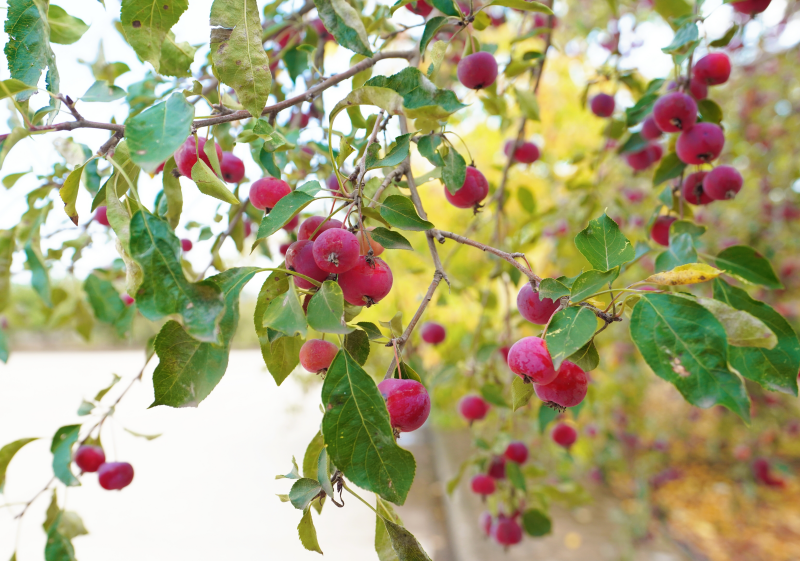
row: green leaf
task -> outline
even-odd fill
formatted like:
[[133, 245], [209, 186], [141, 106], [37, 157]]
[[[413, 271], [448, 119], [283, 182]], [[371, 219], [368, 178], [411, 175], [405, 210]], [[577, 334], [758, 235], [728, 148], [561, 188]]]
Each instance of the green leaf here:
[[63, 8], [50, 4], [48, 10], [48, 20], [50, 31], [50, 42], [53, 43], [69, 45], [78, 41], [85, 33], [90, 28], [85, 22], [78, 18], [69, 15]]
[[683, 233], [671, 238], [669, 247], [655, 258], [655, 269], [657, 272], [668, 271], [682, 265], [697, 263], [697, 253], [695, 249], [692, 236], [688, 233]]
[[287, 274], [276, 270], [267, 278], [262, 286], [257, 299], [254, 315], [255, 330], [258, 336], [263, 358], [268, 369], [279, 386], [299, 363], [299, 350], [303, 343], [303, 338], [299, 336], [293, 337], [282, 337], [270, 341], [269, 331], [264, 325], [263, 318], [270, 303], [279, 296], [286, 293], [289, 288], [289, 280]]
[[[188, 7], [188, 0], [123, 0], [120, 15], [123, 33], [126, 39], [141, 60], [151, 63], [156, 72], [160, 72], [160, 66], [162, 47], [169, 31], [177, 22]], [[212, 25], [216, 25], [212, 20]]]
[[10, 443], [0, 448], [0, 494], [4, 493], [4, 488], [6, 477], [6, 472], [10, 462], [18, 451], [27, 444], [39, 439], [37, 438], [23, 438]]
[[640, 133], [637, 132], [630, 135], [622, 145], [618, 148], [617, 152], [620, 154], [638, 152], [646, 148], [650, 143], [642, 137]]
[[366, 169], [368, 170], [383, 167], [395, 167], [404, 161], [409, 153], [410, 140], [413, 134], [405, 134], [397, 137], [395, 141], [386, 154], [384, 158], [378, 159], [377, 154], [380, 147], [378, 143], [371, 144], [367, 155], [366, 164]]
[[[35, 90], [36, 86], [29, 85], [19, 80], [13, 78], [0, 81], [0, 100], [8, 98], [25, 91]], [[5, 187], [9, 189], [9, 186]]]
[[540, 282], [539, 290], [540, 298], [548, 298], [554, 300], [554, 301], [564, 296], [570, 295], [570, 289], [558, 280], [550, 278], [545, 278]]
[[394, 550], [397, 555], [399, 561], [432, 561], [423, 549], [415, 537], [406, 529], [402, 526], [384, 518], [384, 524]]
[[499, 6], [508, 7], [517, 10], [543, 13], [549, 15], [553, 14], [552, 10], [544, 4], [538, 2], [523, 0], [492, 0], [487, 6]]
[[453, 194], [463, 186], [466, 178], [466, 162], [462, 156], [451, 146], [442, 159], [444, 164], [442, 171], [442, 181], [449, 192]]
[[559, 412], [555, 409], [550, 408], [543, 403], [541, 403], [538, 412], [537, 416], [539, 427], [540, 433], [544, 434], [547, 425], [551, 422], [558, 416]]
[[7, 363], [9, 358], [10, 352], [8, 343], [8, 339], [4, 329], [0, 326], [0, 359], [3, 363]]
[[425, 52], [427, 47], [430, 42], [436, 35], [439, 30], [448, 23], [448, 17], [436, 16], [427, 20], [420, 42], [420, 47], [419, 47], [422, 58], [424, 59]]
[[291, 504], [297, 509], [302, 510], [306, 510], [310, 504], [322, 490], [320, 485], [316, 478], [300, 478], [293, 484], [289, 494]]
[[298, 527], [298, 533], [301, 543], [306, 550], [312, 551], [323, 554], [318, 542], [316, 530], [312, 519], [311, 510], [307, 508], [304, 512]]
[[540, 121], [540, 111], [536, 94], [530, 91], [516, 88], [515, 93], [520, 110], [523, 116], [533, 121]]
[[710, 42], [709, 45], [711, 47], [719, 48], [727, 46], [736, 34], [739, 29], [738, 25], [735, 24], [730, 27], [722, 37], [716, 40]]
[[76, 561], [74, 549], [69, 538], [64, 535], [60, 532], [63, 513], [58, 515], [56, 519], [47, 532], [47, 538], [44, 555], [45, 561]]
[[307, 326], [306, 317], [304, 313], [295, 288], [294, 283], [289, 283], [287, 291], [273, 298], [267, 307], [263, 317], [263, 326], [274, 330], [284, 334], [290, 337], [298, 335], [305, 337], [307, 332]]
[[359, 322], [355, 324], [365, 331], [368, 336], [369, 340], [385, 339], [385, 337], [378, 327], [374, 323], [368, 322]]
[[369, 237], [386, 249], [394, 249], [409, 250], [413, 251], [413, 248], [409, 241], [403, 236], [397, 232], [381, 227], [377, 227], [368, 232]]
[[180, 314], [189, 335], [201, 341], [215, 343], [221, 340], [219, 324], [225, 307], [221, 291], [215, 282], [208, 280], [192, 284], [185, 278], [180, 261], [181, 256], [180, 243], [166, 221], [138, 210], [131, 220], [131, 231], [130, 250], [131, 256], [141, 267], [144, 273], [143, 281], [135, 296], [138, 309], [148, 320], [157, 321], [171, 314]]
[[[159, 103], [128, 119], [125, 124], [125, 131], [131, 160], [140, 167], [149, 173], [153, 172], [184, 144], [189, 135], [195, 114], [194, 105], [190, 104], [182, 94], [175, 92], [165, 102]], [[191, 177], [195, 178], [194, 171]]]
[[798, 396], [797, 374], [800, 369], [800, 343], [797, 335], [791, 325], [771, 307], [764, 303], [753, 299], [743, 290], [732, 286], [718, 278], [713, 281], [713, 298], [724, 302], [734, 308], [748, 313], [762, 321], [778, 337], [778, 343], [773, 349], [744, 347], [730, 347], [728, 354], [731, 365], [743, 376], [772, 391], [778, 391]]
[[307, 314], [308, 326], [315, 330], [323, 333], [346, 334], [352, 332], [354, 328], [347, 326], [344, 320], [344, 303], [342, 290], [336, 282], [328, 280], [324, 282], [320, 288], [312, 297], [307, 308]]
[[596, 270], [607, 271], [632, 260], [635, 256], [635, 250], [630, 241], [623, 235], [615, 221], [604, 214], [600, 217], [590, 221], [587, 227], [576, 236], [575, 243], [577, 248]]
[[345, 0], [313, 0], [319, 15], [325, 27], [334, 37], [337, 44], [364, 56], [369, 57], [373, 54], [369, 46], [369, 39], [365, 28], [358, 11]]
[[723, 118], [723, 112], [719, 105], [711, 99], [703, 99], [697, 103], [699, 112], [703, 122], [708, 122], [720, 125]]
[[699, 36], [699, 30], [696, 23], [694, 21], [690, 21], [681, 26], [676, 33], [670, 45], [661, 49], [664, 53], [673, 54], [678, 52], [686, 48], [695, 42]]
[[533, 383], [525, 383], [519, 376], [515, 376], [512, 382], [512, 410], [515, 411], [527, 405], [534, 394]]
[[257, 241], [270, 236], [279, 230], [303, 210], [307, 206], [314, 201], [314, 197], [305, 192], [299, 190], [295, 190], [279, 200], [275, 207], [262, 219], [258, 232], [256, 243]]
[[374, 545], [379, 561], [399, 561], [386, 528], [384, 521], [386, 519], [398, 524], [402, 524], [400, 518], [389, 503], [376, 496], [376, 515], [375, 538]]
[[647, 115], [651, 113], [653, 106], [659, 97], [655, 94], [648, 94], [639, 99], [634, 106], [625, 109], [626, 117], [626, 125], [630, 127], [634, 126], [643, 120]]
[[241, 204], [239, 200], [228, 188], [225, 184], [200, 157], [193, 166], [191, 171], [192, 179], [202, 193], [233, 205]]
[[600, 290], [607, 289], [609, 284], [614, 282], [619, 274], [619, 268], [618, 266], [606, 272], [602, 272], [595, 270], [591, 270], [581, 274], [575, 281], [572, 287], [570, 300], [577, 303], [585, 299]]
[[70, 425], [59, 428], [52, 439], [51, 448], [53, 455], [53, 460], [52, 464], [55, 476], [63, 483], [68, 486], [77, 486], [81, 484], [71, 471], [70, 468], [72, 460], [72, 447], [77, 441], [81, 425]]
[[159, 74], [166, 76], [185, 77], [192, 77], [191, 68], [197, 49], [187, 42], [176, 42], [174, 33], [171, 30], [167, 35], [162, 45], [159, 66]]
[[774, 271], [769, 261], [762, 255], [752, 248], [745, 246], [733, 246], [724, 250], [714, 258], [717, 267], [749, 283], [765, 286], [774, 289], [780, 289], [784, 288]]
[[269, 68], [269, 59], [263, 47], [261, 38], [262, 29], [256, 0], [214, 0], [211, 9], [210, 18], [211, 30], [210, 43], [212, 59], [216, 73], [221, 81], [234, 89], [241, 104], [253, 117], [259, 118], [271, 92], [272, 78]]
[[550, 518], [543, 512], [537, 509], [529, 509], [524, 512], [521, 520], [523, 528], [527, 534], [533, 537], [541, 537], [550, 534], [552, 530], [552, 523]]
[[712, 314], [697, 302], [671, 294], [650, 294], [642, 296], [633, 309], [630, 325], [631, 338], [648, 364], [658, 376], [673, 384], [689, 403], [702, 408], [723, 405], [748, 422], [750, 414], [750, 403], [742, 379], [728, 368], [728, 345], [724, 328]]
[[165, 217], [172, 228], [176, 228], [179, 223], [183, 205], [183, 200], [180, 182], [172, 173], [176, 166], [174, 157], [170, 157], [165, 163], [162, 175], [162, 183], [163, 189], [167, 202], [167, 210]]
[[485, 383], [480, 390], [481, 396], [488, 402], [493, 405], [501, 407], [509, 407], [509, 406], [503, 395], [503, 386], [491, 383]]
[[658, 13], [669, 23], [669, 19], [678, 18], [692, 13], [693, 9], [693, 5], [686, 0], [654, 0], [654, 10]]
[[374, 381], [344, 349], [337, 353], [327, 373], [322, 390], [322, 399], [325, 411], [322, 423], [322, 430], [331, 460], [353, 483], [386, 499], [400, 505], [404, 503], [414, 478], [415, 462], [411, 453], [399, 447], [395, 441], [384, 401]]
[[653, 186], [655, 187], [668, 180], [680, 177], [686, 168], [686, 164], [682, 162], [674, 151], [671, 151], [661, 160], [655, 172], [653, 180]]
[[554, 368], [558, 369], [563, 361], [583, 347], [594, 336], [597, 325], [596, 315], [586, 307], [571, 307], [556, 312], [552, 317], [545, 338], [545, 342], [553, 360]]
[[593, 341], [593, 340], [586, 344], [573, 354], [569, 356], [566, 360], [570, 361], [578, 366], [586, 372], [593, 370], [599, 365], [599, 355]]
[[101, 279], [93, 273], [87, 276], [83, 286], [95, 316], [99, 321], [113, 325], [124, 312], [126, 307], [112, 283], [106, 280]]
[[246, 283], [258, 272], [258, 268], [250, 267], [230, 269], [206, 280], [220, 289], [225, 302], [225, 311], [220, 323], [221, 345], [198, 341], [189, 335], [179, 323], [172, 321], [165, 323], [155, 340], [155, 350], [159, 358], [159, 363], [153, 374], [154, 400], [151, 406], [164, 405], [175, 407], [196, 406], [207, 397], [223, 377], [227, 368], [231, 344], [238, 326], [239, 314], [239, 296]]
[[400, 195], [390, 195], [382, 204], [380, 211], [381, 216], [392, 226], [402, 230], [417, 231], [424, 231], [434, 228], [434, 225], [429, 221], [421, 219], [417, 213], [413, 203], [410, 198]]
[[460, 17], [460, 13], [453, 0], [433, 0], [432, 3], [433, 6], [444, 14], [449, 16]]
[[437, 150], [442, 141], [441, 135], [429, 134], [419, 137], [417, 144], [418, 152], [424, 157], [433, 165], [437, 167], [444, 167], [444, 162]]
[[317, 477], [318, 469], [318, 462], [319, 456], [324, 447], [324, 441], [321, 432], [317, 432], [313, 439], [309, 444], [304, 455], [302, 472], [304, 477], [313, 479]]
[[12, 148], [21, 140], [31, 135], [30, 132], [26, 129], [22, 127], [14, 127], [6, 138], [0, 141], [0, 168], [1, 168], [7, 156]]
[[735, 309], [728, 305], [718, 300], [698, 296], [695, 300], [712, 313], [723, 326], [727, 336], [728, 344], [737, 347], [755, 347], [764, 348], [769, 350], [774, 349], [778, 342], [777, 336], [760, 320], [747, 312]]
[[52, 309], [53, 305], [51, 297], [51, 289], [49, 275], [38, 247], [34, 247], [33, 242], [29, 241], [24, 248], [28, 267], [31, 272], [31, 285], [47, 307]]
[[534, 198], [533, 194], [528, 188], [520, 186], [517, 190], [517, 198], [520, 204], [524, 210], [530, 214], [534, 214], [536, 210], [536, 202]]
[[402, 378], [414, 380], [418, 382], [423, 383], [420, 376], [410, 365], [405, 362], [401, 360], [399, 367], [395, 367], [393, 375], [394, 378]]
[[2, 182], [3, 186], [7, 189], [11, 189], [17, 182], [20, 179], [32, 171], [33, 170], [28, 170], [28, 171], [10, 174], [2, 178]]
[[[48, 68], [48, 81], [51, 86], [47, 89], [58, 94], [58, 73], [55, 63], [55, 56], [50, 45], [50, 28], [47, 21], [48, 2], [41, 0], [8, 0], [7, 14], [4, 30], [9, 36], [4, 49], [11, 78], [17, 79], [31, 87], [36, 88], [44, 68]], [[27, 90], [17, 94], [17, 101], [26, 101], [34, 94], [36, 90]]]
[[78, 166], [72, 171], [59, 189], [59, 195], [65, 206], [65, 212], [72, 222], [77, 226], [78, 224], [78, 214], [75, 206], [81, 179], [85, 164]]
[[363, 366], [368, 358], [370, 353], [369, 338], [366, 332], [360, 330], [356, 330], [345, 336], [344, 340], [343, 347], [358, 364]]
[[[465, 107], [452, 90], [438, 89], [418, 68], [408, 67], [391, 77], [377, 76], [372, 78], [366, 82], [364, 88], [373, 87], [392, 90], [402, 96], [403, 113], [410, 119], [424, 118], [430, 120], [443, 120], [453, 113]], [[388, 109], [381, 104], [381, 108]]]

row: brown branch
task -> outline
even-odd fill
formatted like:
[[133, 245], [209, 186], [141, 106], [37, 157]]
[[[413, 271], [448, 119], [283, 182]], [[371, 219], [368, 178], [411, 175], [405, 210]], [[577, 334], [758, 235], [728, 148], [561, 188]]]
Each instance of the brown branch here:
[[391, 183], [409, 172], [406, 160], [396, 168], [388, 174], [373, 196], [373, 199], [368, 206], [370, 208], [374, 208], [378, 203], [380, 196], [384, 190], [388, 188]]
[[531, 282], [538, 284], [542, 279], [530, 270], [530, 269], [516, 261], [516, 258], [525, 258], [524, 253], [509, 253], [454, 233], [440, 230], [438, 232], [442, 237], [450, 239], [462, 244], [474, 247], [493, 254], [508, 262], [528, 277]]

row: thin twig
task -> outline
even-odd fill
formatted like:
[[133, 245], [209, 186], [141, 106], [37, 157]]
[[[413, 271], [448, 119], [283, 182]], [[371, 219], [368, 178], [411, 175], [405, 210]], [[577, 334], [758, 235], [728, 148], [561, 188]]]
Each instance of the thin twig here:
[[451, 239], [462, 244], [471, 246], [493, 254], [503, 259], [513, 265], [521, 272], [527, 276], [529, 280], [537, 284], [541, 281], [541, 278], [525, 266], [516, 261], [516, 259], [525, 257], [523, 253], [510, 253], [451, 232], [438, 230], [439, 234], [445, 238]]

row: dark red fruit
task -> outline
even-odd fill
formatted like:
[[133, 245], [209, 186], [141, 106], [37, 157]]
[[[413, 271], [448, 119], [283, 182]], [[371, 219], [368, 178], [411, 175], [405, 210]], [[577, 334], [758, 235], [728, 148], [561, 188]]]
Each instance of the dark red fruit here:
[[[206, 142], [206, 138], [198, 138], [195, 144], [195, 136], [190, 136], [178, 150], [174, 154], [176, 165], [181, 174], [191, 179], [191, 172], [192, 168], [198, 160], [198, 153], [203, 162], [207, 164], [209, 168], [213, 169], [210, 161], [204, 150]], [[215, 144], [218, 160], [222, 161], [223, 153], [221, 147], [217, 144]]]
[[327, 218], [320, 216], [314, 216], [305, 220], [300, 226], [297, 234], [299, 240], [316, 240], [321, 233], [329, 229], [337, 228], [341, 228], [342, 224], [339, 220], [331, 219], [323, 224], [323, 221]]
[[319, 19], [315, 19], [310, 22], [310, 24], [314, 29], [318, 37], [325, 42], [333, 40], [333, 35], [328, 31], [323, 22]]
[[445, 340], [446, 334], [445, 327], [438, 323], [434, 322], [426, 322], [421, 329], [421, 338], [427, 343], [435, 345], [439, 344]]
[[566, 448], [570, 448], [575, 442], [577, 440], [578, 434], [575, 428], [565, 423], [558, 423], [554, 428], [551, 434], [551, 436], [554, 442], [559, 445]]
[[615, 101], [613, 96], [604, 93], [600, 93], [593, 97], [590, 104], [591, 111], [598, 117], [609, 117], [614, 113], [615, 105]]
[[278, 201], [290, 193], [292, 188], [284, 181], [276, 178], [266, 177], [252, 183], [249, 192], [250, 201], [253, 206], [260, 210], [270, 209], [274, 208]]
[[458, 208], [476, 208], [483, 199], [488, 195], [489, 187], [488, 182], [482, 173], [472, 166], [466, 168], [466, 176], [463, 185], [452, 195], [445, 186], [444, 192], [446, 199], [454, 206]]
[[785, 487], [786, 483], [783, 479], [775, 476], [772, 472], [769, 461], [764, 458], [758, 458], [753, 461], [752, 467], [756, 481], [767, 486], [781, 488]]
[[631, 168], [637, 171], [642, 171], [650, 167], [661, 159], [663, 154], [663, 150], [661, 146], [657, 144], [650, 144], [645, 148], [637, 152], [630, 153], [626, 155], [626, 161]]
[[243, 161], [236, 156], [229, 152], [224, 152], [220, 161], [220, 168], [224, 181], [231, 183], [239, 183], [244, 178], [245, 172], [245, 167]]
[[491, 536], [491, 528], [493, 523], [493, 519], [492, 515], [489, 511], [485, 511], [480, 514], [479, 520], [479, 524], [481, 528], [487, 536]]
[[340, 191], [340, 185], [337, 179], [335, 174], [328, 178], [326, 184], [328, 189], [332, 191]]
[[340, 228], [338, 229], [329, 229], [319, 235], [313, 243], [313, 254], [317, 266], [325, 272], [337, 274], [345, 272], [353, 268], [356, 264], [360, 255], [360, 245], [356, 236], [347, 230]]
[[181, 244], [182, 251], [186, 252], [190, 251], [193, 247], [193, 242], [190, 240], [185, 238], [180, 240]]
[[522, 540], [522, 529], [515, 519], [507, 517], [501, 514], [497, 519], [492, 526], [491, 533], [492, 538], [500, 545], [506, 547], [520, 543]]
[[569, 361], [563, 361], [554, 380], [546, 385], [534, 384], [535, 393], [544, 403], [552, 403], [562, 407], [573, 407], [581, 403], [586, 396], [588, 388], [588, 379], [584, 371], [577, 365]]
[[677, 218], [670, 216], [659, 216], [654, 220], [651, 230], [651, 239], [662, 246], [669, 247], [669, 230], [671, 225]]
[[287, 253], [292, 244], [290, 243], [279, 244], [279, 251], [282, 255], [286, 256]]
[[433, 9], [430, 5], [423, 0], [416, 0], [416, 1], [406, 5], [405, 7], [410, 11], [415, 14], [419, 15], [423, 17], [427, 17], [431, 13]]
[[478, 474], [471, 479], [471, 488], [474, 493], [481, 495], [489, 495], [494, 493], [496, 489], [496, 484], [493, 478], [484, 474]]
[[648, 116], [643, 123], [642, 129], [640, 134], [644, 139], [649, 141], [657, 139], [662, 136], [662, 131], [657, 125], [653, 116]]
[[155, 170], [153, 173], [154, 176], [162, 172], [164, 168], [166, 162], [162, 162]]
[[714, 200], [728, 200], [734, 198], [741, 189], [743, 185], [743, 179], [740, 173], [734, 168], [730, 166], [717, 166], [706, 175], [703, 181], [703, 189], [710, 198]]
[[458, 406], [459, 412], [467, 421], [471, 422], [477, 420], [483, 420], [491, 407], [482, 397], [475, 395], [468, 395], [461, 399]]
[[315, 373], [327, 371], [339, 349], [334, 343], [320, 339], [308, 339], [301, 347], [299, 354], [299, 360], [301, 365], [305, 370]]
[[559, 301], [554, 301], [548, 298], [542, 299], [539, 294], [530, 283], [526, 283], [520, 290], [517, 297], [517, 303], [518, 309], [523, 318], [524, 318], [532, 323], [542, 325], [546, 324], [559, 307]]
[[74, 455], [74, 462], [81, 471], [92, 473], [97, 472], [100, 467], [105, 463], [105, 455], [103, 450], [100, 446], [82, 445], [78, 449]]
[[752, 15], [764, 12], [770, 4], [772, 0], [741, 0], [736, 2], [732, 2], [731, 5], [735, 11], [745, 14]]
[[299, 216], [296, 215], [288, 222], [283, 226], [283, 229], [288, 232], [290, 232], [294, 230], [298, 226], [299, 222]]
[[95, 212], [94, 219], [100, 224], [107, 227], [110, 225], [108, 220], [107, 213], [107, 206], [99, 206]]
[[708, 87], [706, 83], [699, 80], [693, 77], [690, 81], [689, 89], [690, 93], [695, 100], [702, 100], [707, 98], [708, 94]]
[[660, 129], [664, 132], [677, 132], [690, 129], [697, 122], [697, 105], [693, 98], [688, 95], [681, 92], [674, 92], [664, 95], [658, 99], [653, 107], [653, 118]]
[[551, 357], [544, 340], [538, 337], [531, 336], [518, 340], [510, 349], [508, 357], [508, 364], [510, 369], [524, 380], [542, 384], [548, 384], [557, 376]]
[[505, 458], [510, 461], [520, 464], [525, 463], [529, 454], [527, 446], [523, 443], [518, 441], [510, 442], [504, 453]]
[[506, 156], [510, 156], [512, 149], [514, 152], [513, 159], [516, 162], [524, 164], [530, 164], [538, 160], [540, 156], [539, 148], [533, 142], [522, 142], [514, 151], [515, 142], [517, 141], [511, 140], [506, 143], [504, 150]]
[[[285, 262], [287, 268], [301, 274], [311, 278], [316, 281], [321, 282], [327, 279], [328, 273], [320, 269], [317, 265], [313, 255], [313, 242], [309, 240], [300, 240], [290, 245], [287, 250]], [[296, 276], [293, 276], [294, 282], [297, 287], [303, 289], [310, 289], [316, 286], [307, 280]]]
[[105, 463], [98, 468], [98, 478], [100, 486], [107, 490], [120, 490], [126, 487], [132, 482], [134, 475], [134, 471], [132, 465], [126, 462], [112, 462]]
[[556, 17], [552, 15], [552, 28], [549, 21], [551, 17], [540, 13], [536, 13], [534, 16], [534, 28], [550, 27], [553, 29], [557, 28], [558, 21]]
[[481, 51], [464, 57], [457, 65], [457, 76], [459, 80], [465, 87], [477, 90], [491, 86], [496, 80], [498, 73], [498, 68], [497, 63], [493, 55], [487, 52]]
[[729, 79], [731, 71], [731, 64], [728, 55], [724, 53], [716, 52], [706, 55], [696, 63], [693, 70], [693, 74], [695, 78], [708, 85], [719, 85], [724, 83]]
[[506, 459], [504, 456], [494, 456], [490, 462], [489, 466], [487, 471], [488, 475], [496, 480], [500, 480], [505, 479], [506, 475], [505, 467]]
[[377, 387], [385, 400], [392, 427], [401, 432], [411, 432], [422, 426], [429, 416], [431, 406], [429, 394], [421, 382], [409, 379], [397, 379], [391, 378], [382, 381]]
[[286, 27], [277, 34], [275, 40], [282, 49], [286, 48], [291, 41], [294, 46], [298, 43], [298, 38], [299, 34], [298, 30], [292, 27]]
[[352, 305], [368, 307], [379, 302], [390, 292], [393, 281], [392, 273], [388, 265], [381, 258], [373, 258], [373, 266], [367, 262], [364, 256], [359, 256], [357, 263], [354, 267], [338, 276], [338, 282], [343, 291], [344, 299]]
[[700, 171], [688, 175], [684, 180], [681, 191], [683, 196], [686, 201], [694, 205], [706, 205], [714, 200], [704, 191], [703, 181], [708, 172]]
[[126, 293], [121, 294], [121, 298], [123, 302], [126, 306], [131, 306], [135, 301], [135, 299]]
[[709, 162], [717, 158], [723, 149], [725, 140], [722, 129], [717, 125], [712, 123], [702, 122], [690, 129], [681, 133], [676, 144], [676, 152], [683, 163], [698, 165]]

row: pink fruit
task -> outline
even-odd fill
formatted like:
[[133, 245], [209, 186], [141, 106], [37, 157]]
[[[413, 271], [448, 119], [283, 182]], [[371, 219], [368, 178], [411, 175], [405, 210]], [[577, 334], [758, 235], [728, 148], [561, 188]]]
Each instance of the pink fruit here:
[[506, 478], [506, 469], [505, 471], [506, 458], [503, 456], [494, 456], [490, 462], [487, 472], [489, 476], [496, 480], [502, 480]]
[[457, 65], [457, 76], [462, 85], [468, 88], [478, 90], [491, 86], [496, 80], [498, 73], [498, 68], [497, 63], [493, 55], [484, 51], [480, 51], [464, 57]]
[[329, 368], [339, 349], [334, 343], [320, 339], [308, 339], [301, 347], [299, 354], [299, 360], [302, 367], [309, 372], [317, 373], [325, 371]]
[[708, 87], [706, 83], [702, 81], [695, 78], [691, 78], [689, 88], [690, 93], [695, 100], [702, 100], [708, 98]]
[[741, 189], [743, 184], [743, 179], [740, 173], [734, 168], [730, 166], [717, 166], [706, 175], [703, 181], [703, 189], [710, 198], [714, 200], [728, 200], [734, 198]]
[[356, 236], [347, 230], [339, 228], [340, 229], [329, 229], [319, 235], [313, 243], [313, 255], [318, 267], [324, 271], [336, 274], [343, 273], [353, 268], [357, 263], [360, 256], [360, 245]]
[[340, 186], [335, 174], [330, 176], [327, 180], [326, 185], [329, 190], [334, 191], [338, 191], [340, 190]]
[[510, 461], [520, 464], [525, 463], [528, 457], [529, 452], [527, 447], [524, 443], [517, 441], [509, 443], [504, 453], [505, 458]]
[[494, 493], [496, 489], [496, 484], [493, 478], [484, 474], [478, 474], [471, 479], [471, 488], [474, 493], [486, 496]]
[[322, 40], [327, 42], [333, 40], [333, 35], [328, 31], [323, 22], [319, 19], [315, 19], [310, 22], [310, 24], [314, 29], [318, 37]]
[[273, 209], [280, 199], [291, 193], [291, 188], [288, 183], [279, 179], [271, 177], [265, 177], [252, 183], [249, 192], [250, 201], [253, 206], [260, 210]]
[[615, 105], [615, 101], [613, 96], [604, 93], [600, 93], [593, 97], [590, 104], [591, 111], [598, 117], [609, 117], [614, 113]]
[[543, 325], [547, 323], [552, 316], [558, 309], [560, 305], [559, 301], [554, 301], [548, 298], [542, 299], [539, 294], [530, 283], [526, 283], [520, 290], [517, 297], [517, 303], [518, 309], [523, 318], [535, 324]]
[[284, 231], [290, 232], [294, 230], [298, 226], [299, 222], [299, 216], [295, 215], [292, 219], [283, 226]]
[[669, 230], [671, 225], [677, 218], [670, 216], [659, 216], [654, 220], [651, 230], [651, 239], [660, 245], [667, 247], [669, 246]]
[[652, 166], [652, 165], [660, 160], [663, 154], [663, 150], [659, 144], [651, 144], [638, 152], [628, 153], [626, 156], [626, 161], [631, 168], [637, 171], [642, 171]]
[[492, 538], [500, 545], [506, 547], [520, 543], [523, 536], [522, 529], [515, 519], [507, 517], [501, 514], [492, 526], [491, 533]]
[[505, 362], [508, 363], [508, 357], [510, 350], [510, 346], [503, 346], [498, 349], [498, 352], [502, 355]]
[[658, 126], [653, 116], [649, 116], [644, 120], [641, 132], [641, 136], [646, 140], [655, 140], [662, 136], [662, 130]]
[[223, 180], [229, 183], [239, 183], [244, 178], [245, 172], [245, 167], [243, 161], [236, 156], [229, 152], [224, 152], [220, 161], [220, 169], [222, 173]]
[[694, 205], [706, 205], [714, 200], [708, 196], [703, 187], [703, 181], [708, 172], [699, 171], [688, 175], [684, 180], [681, 190], [683, 196], [686, 201]]
[[470, 422], [484, 419], [490, 408], [490, 406], [482, 397], [475, 395], [468, 395], [461, 399], [458, 406], [459, 412], [466, 420]]
[[552, 431], [551, 436], [555, 443], [565, 448], [570, 448], [575, 442], [577, 440], [578, 434], [575, 428], [565, 423], [558, 423]]
[[99, 206], [95, 212], [94, 219], [100, 224], [107, 227], [110, 225], [108, 220], [107, 213], [107, 206]]
[[479, 520], [479, 524], [481, 528], [487, 536], [491, 536], [491, 529], [493, 522], [493, 518], [491, 512], [485, 511], [480, 514]]
[[120, 490], [126, 487], [132, 482], [134, 475], [134, 471], [132, 465], [126, 462], [112, 462], [105, 463], [98, 468], [98, 478], [100, 486], [107, 490]]
[[426, 322], [421, 328], [421, 338], [427, 343], [437, 345], [444, 341], [446, 336], [446, 332], [445, 327], [438, 323], [434, 322]]
[[336, 228], [341, 228], [342, 224], [339, 220], [331, 219], [323, 224], [323, 221], [327, 218], [320, 216], [312, 216], [304, 221], [300, 226], [297, 234], [299, 240], [316, 240], [320, 234], [329, 229]]
[[717, 158], [723, 149], [725, 141], [723, 131], [719, 126], [712, 123], [703, 122], [697, 124], [689, 130], [682, 132], [678, 138], [676, 145], [676, 153], [684, 163], [698, 165], [709, 162]]
[[74, 462], [81, 471], [92, 473], [97, 472], [100, 467], [105, 463], [105, 455], [103, 450], [100, 446], [86, 445], [81, 445], [74, 455]]
[[731, 71], [731, 64], [728, 55], [724, 53], [717, 52], [710, 53], [705, 56], [696, 63], [693, 70], [693, 74], [695, 78], [708, 85], [719, 85], [724, 83], [729, 79]]
[[697, 122], [697, 105], [692, 97], [681, 92], [675, 92], [664, 95], [658, 99], [653, 107], [653, 117], [658, 127], [664, 132], [677, 132], [690, 129]]
[[547, 385], [534, 384], [535, 393], [544, 403], [552, 403], [561, 407], [573, 407], [581, 403], [586, 396], [588, 388], [588, 379], [584, 371], [577, 365], [569, 361], [563, 361], [554, 380]]
[[772, 472], [770, 462], [764, 458], [758, 458], [753, 461], [752, 468], [756, 481], [767, 486], [772, 487], [781, 488], [785, 487], [786, 483], [783, 479], [775, 476]]
[[131, 306], [135, 301], [135, 299], [126, 293], [121, 294], [121, 298], [123, 302], [126, 306]]
[[181, 244], [182, 251], [186, 252], [190, 251], [193, 247], [193, 242], [190, 240], [185, 238], [180, 240]]
[[431, 6], [423, 0], [416, 0], [416, 1], [406, 5], [405, 7], [414, 14], [419, 15], [423, 17], [427, 17], [432, 11], [433, 7]]
[[390, 292], [393, 281], [391, 270], [387, 264], [380, 258], [374, 258], [372, 266], [367, 262], [364, 256], [359, 256], [357, 263], [354, 267], [338, 276], [338, 282], [343, 291], [344, 299], [352, 305], [368, 307], [379, 302]]
[[752, 15], [764, 12], [770, 4], [772, 0], [741, 0], [736, 2], [732, 2], [731, 5], [735, 11], [745, 14]]
[[[328, 273], [320, 269], [317, 265], [313, 255], [313, 248], [314, 242], [307, 240], [300, 240], [290, 245], [287, 250], [285, 262], [287, 268], [310, 278], [321, 283], [328, 278]], [[305, 279], [293, 275], [294, 282], [297, 287], [303, 289], [310, 289], [316, 286]]]
[[[198, 154], [203, 162], [207, 164], [209, 168], [213, 169], [210, 161], [204, 150], [206, 142], [206, 138], [198, 138], [195, 144], [195, 136], [190, 136], [179, 149], [175, 152], [174, 156], [177, 168], [183, 176], [192, 179], [191, 171], [193, 166], [198, 160]], [[215, 146], [218, 160], [222, 161], [223, 153], [221, 147], [217, 144]]]
[[465, 180], [461, 187], [452, 195], [445, 186], [444, 192], [446, 199], [454, 206], [458, 208], [477, 208], [477, 205], [488, 195], [489, 189], [488, 182], [483, 174], [475, 168], [470, 166], [466, 168], [466, 175]]
[[382, 381], [377, 387], [385, 400], [392, 427], [401, 432], [411, 432], [422, 426], [429, 416], [431, 406], [430, 398], [426, 389], [420, 382], [409, 379], [397, 379], [391, 378]]
[[286, 256], [289, 248], [290, 248], [292, 244], [290, 243], [279, 244], [279, 251], [282, 255]]
[[524, 380], [546, 385], [555, 379], [556, 374], [551, 357], [544, 340], [538, 337], [524, 337], [512, 345], [508, 357], [508, 364], [510, 369]]
[[530, 164], [538, 160], [540, 156], [539, 148], [533, 142], [522, 142], [514, 151], [515, 141], [511, 140], [506, 143], [504, 150], [506, 156], [510, 155], [512, 150], [514, 150], [513, 158], [515, 162], [526, 164]]

